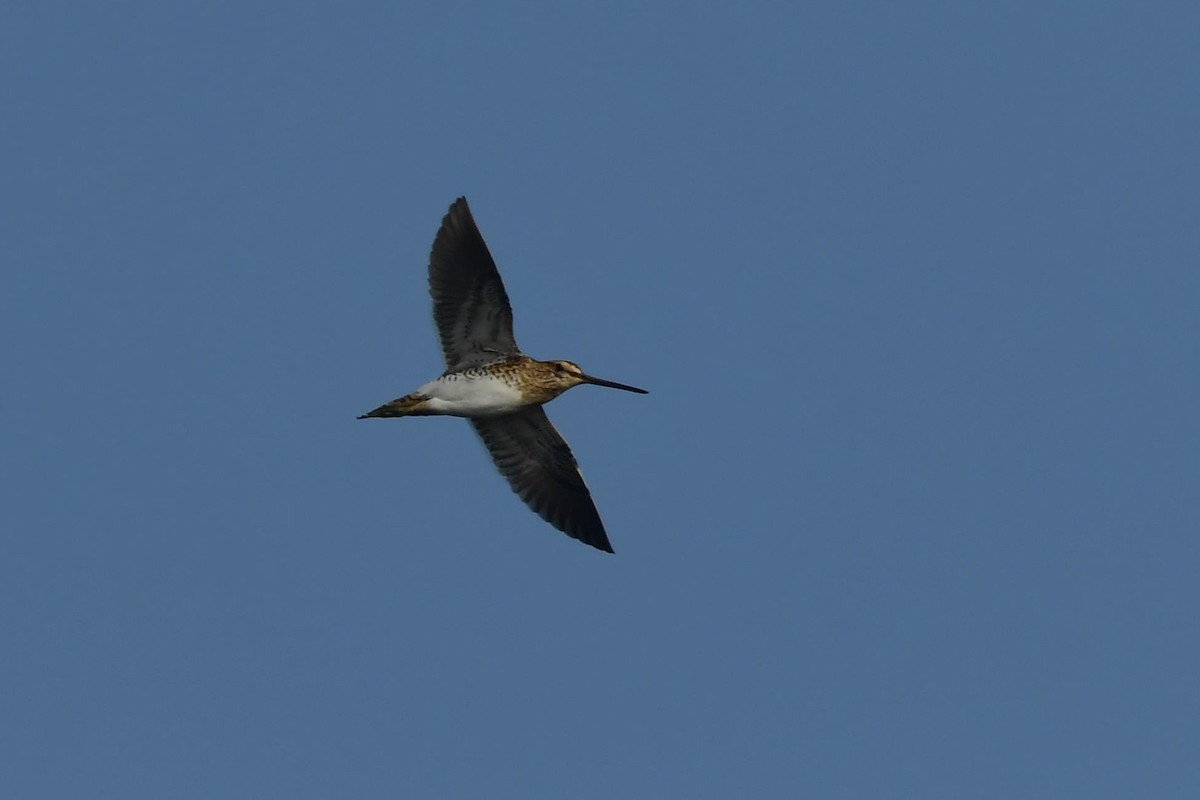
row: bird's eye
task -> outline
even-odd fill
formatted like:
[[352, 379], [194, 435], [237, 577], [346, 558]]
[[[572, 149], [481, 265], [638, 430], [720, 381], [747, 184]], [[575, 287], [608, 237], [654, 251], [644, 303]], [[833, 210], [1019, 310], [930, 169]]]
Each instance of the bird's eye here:
[[555, 366], [555, 370], [556, 372], [560, 372], [564, 371], [564, 366], [560, 363], [556, 363]]

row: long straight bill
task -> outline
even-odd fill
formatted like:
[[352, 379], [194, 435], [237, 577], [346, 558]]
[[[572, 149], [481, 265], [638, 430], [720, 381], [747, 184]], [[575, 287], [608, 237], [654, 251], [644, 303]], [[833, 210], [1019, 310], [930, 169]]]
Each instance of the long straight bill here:
[[585, 374], [581, 376], [585, 382], [590, 384], [643, 394], [648, 394], [647, 390], [628, 385], [602, 379]]

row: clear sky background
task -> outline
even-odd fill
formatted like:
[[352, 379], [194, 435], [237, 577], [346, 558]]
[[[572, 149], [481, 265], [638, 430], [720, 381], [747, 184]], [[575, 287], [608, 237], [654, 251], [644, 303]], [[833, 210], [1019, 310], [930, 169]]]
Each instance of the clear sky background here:
[[[1194, 798], [1200, 795], [1200, 377], [1200, 12], [1194, 2], [848, 3], [384, 3], [13, 3], [0, 16], [0, 344], [4, 381], [0, 401], [0, 795], [9, 798], [731, 798]], [[576, 451], [618, 553], [609, 557], [557, 534], [514, 497], [461, 419], [354, 420], [442, 371], [424, 278], [429, 246], [448, 204], [465, 193], [506, 280], [523, 349], [651, 390], [645, 397], [584, 386], [553, 402], [548, 412]]]

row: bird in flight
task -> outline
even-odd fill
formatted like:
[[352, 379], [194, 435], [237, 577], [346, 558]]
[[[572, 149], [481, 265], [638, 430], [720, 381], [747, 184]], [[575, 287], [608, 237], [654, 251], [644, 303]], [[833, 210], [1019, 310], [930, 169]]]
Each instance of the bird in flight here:
[[571, 537], [605, 552], [613, 552], [602, 522], [570, 448], [548, 418], [541, 406], [574, 386], [592, 384], [647, 395], [644, 389], [590, 376], [574, 363], [566, 360], [538, 361], [523, 354], [514, 341], [511, 308], [501, 277], [463, 196], [452, 203], [433, 242], [428, 272], [433, 311], [447, 369], [440, 377], [363, 415], [358, 419], [451, 414], [469, 419], [501, 474], [525, 503], [551, 525]]

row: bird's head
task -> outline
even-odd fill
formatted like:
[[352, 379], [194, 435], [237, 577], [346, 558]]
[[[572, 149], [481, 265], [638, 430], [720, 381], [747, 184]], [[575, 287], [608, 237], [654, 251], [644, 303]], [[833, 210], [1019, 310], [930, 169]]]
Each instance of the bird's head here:
[[608, 387], [641, 394], [648, 394], [646, 390], [623, 384], [594, 377], [587, 374], [575, 363], [563, 360], [540, 362], [543, 368], [542, 375], [544, 384], [555, 396], [575, 386], [586, 384]]

